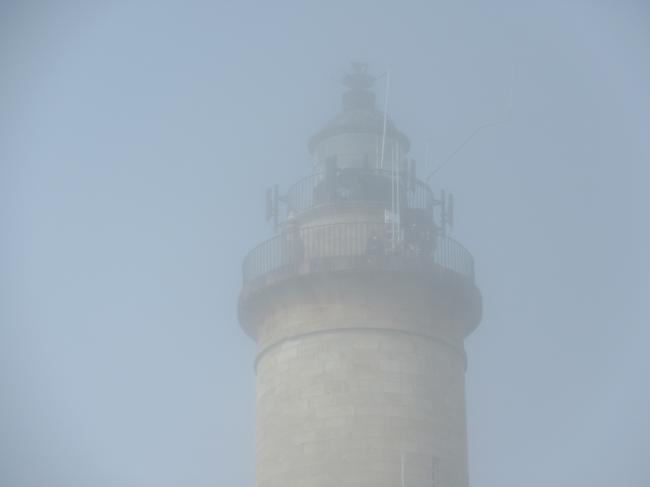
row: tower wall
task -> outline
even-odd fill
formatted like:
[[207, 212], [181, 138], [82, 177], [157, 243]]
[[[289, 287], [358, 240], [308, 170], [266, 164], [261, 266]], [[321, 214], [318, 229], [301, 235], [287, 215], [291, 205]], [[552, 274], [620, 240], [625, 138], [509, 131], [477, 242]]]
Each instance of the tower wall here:
[[465, 356], [462, 341], [464, 334], [449, 297], [433, 284], [428, 286], [410, 276], [364, 275], [315, 274], [269, 288], [247, 302], [249, 331], [257, 340], [257, 487], [320, 486], [400, 486], [402, 473], [406, 485], [413, 487], [464, 487], [468, 486], [464, 397]]

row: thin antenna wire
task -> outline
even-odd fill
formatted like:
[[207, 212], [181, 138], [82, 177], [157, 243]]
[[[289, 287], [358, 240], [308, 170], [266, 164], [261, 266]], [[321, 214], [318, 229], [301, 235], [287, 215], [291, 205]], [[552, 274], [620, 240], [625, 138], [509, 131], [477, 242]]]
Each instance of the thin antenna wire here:
[[388, 108], [388, 104], [390, 84], [390, 73], [389, 70], [386, 74], [386, 86], [385, 91], [384, 112], [383, 129], [382, 133], [381, 156], [381, 162], [380, 166], [383, 170], [383, 165], [385, 148], [385, 144], [387, 124]]
[[397, 139], [396, 152], [395, 164], [396, 178], [396, 233], [397, 231], [396, 239], [396, 243], [399, 244], [401, 236], [401, 221], [400, 217], [401, 213], [400, 202], [400, 183], [401, 159], [400, 146], [399, 139]]
[[376, 147], [375, 164], [375, 168], [378, 169], [379, 167], [379, 135], [377, 135], [376, 140]]
[[395, 251], [395, 225], [396, 199], [394, 162], [395, 158], [395, 146], [394, 143], [391, 147], [391, 173], [390, 171], [391, 179], [391, 216], [390, 214], [391, 222], [391, 249]]
[[428, 170], [429, 152], [429, 142], [425, 142], [424, 159], [423, 167], [423, 171], [426, 172]]
[[391, 251], [393, 247], [393, 225], [394, 203], [394, 175], [392, 169], [392, 156], [391, 158], [391, 168], [390, 172], [391, 192], [391, 204], [389, 216], [390, 229], [391, 235], [390, 234], [391, 244]]
[[428, 183], [432, 177], [449, 163], [473, 138], [483, 130], [487, 128], [508, 124], [512, 119], [513, 87], [514, 87], [515, 67], [513, 63], [512, 70], [510, 87], [509, 92], [507, 110], [506, 115], [504, 119], [482, 125], [476, 129], [435, 169], [428, 175], [425, 181]]

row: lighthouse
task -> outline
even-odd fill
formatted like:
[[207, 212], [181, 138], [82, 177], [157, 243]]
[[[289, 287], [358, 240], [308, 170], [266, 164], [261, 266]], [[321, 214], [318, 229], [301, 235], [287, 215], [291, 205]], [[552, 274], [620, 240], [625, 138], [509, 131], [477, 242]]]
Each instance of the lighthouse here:
[[308, 141], [311, 164], [307, 176], [281, 192], [276, 185], [266, 193], [267, 218], [273, 222], [275, 235], [253, 248], [243, 261], [243, 285], [238, 303], [241, 327], [256, 342], [256, 487], [468, 487], [468, 474], [465, 393], [466, 355], [463, 340], [477, 327], [481, 316], [481, 295], [475, 284], [473, 256], [448, 234], [453, 220], [453, 202], [447, 195], [435, 193], [417, 174], [415, 163], [409, 154], [410, 141], [377, 105], [372, 87], [376, 80], [363, 64], [355, 64], [343, 79], [342, 110]]

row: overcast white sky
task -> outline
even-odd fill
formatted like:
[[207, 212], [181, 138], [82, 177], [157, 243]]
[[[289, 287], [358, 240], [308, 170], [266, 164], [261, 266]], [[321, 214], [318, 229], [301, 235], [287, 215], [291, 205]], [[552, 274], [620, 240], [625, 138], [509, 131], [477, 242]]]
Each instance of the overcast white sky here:
[[375, 74], [391, 70], [390, 114], [409, 137], [422, 174], [427, 144], [433, 164], [449, 155], [477, 126], [504, 116], [514, 66], [512, 123], [483, 131], [433, 181], [434, 188], [454, 191], [457, 200], [455, 237], [473, 252], [485, 306], [483, 324], [468, 341], [468, 417], [472, 487], [542, 486], [647, 487], [650, 483], [650, 311], [650, 190], [650, 2], [618, 0], [329, 2], [63, 1], [4, 1], [0, 7], [0, 483], [12, 487], [249, 486], [253, 484], [254, 406], [253, 345], [237, 326], [236, 305], [243, 254], [272, 232], [263, 220], [263, 191], [273, 182], [285, 187], [310, 171], [306, 139], [339, 110], [340, 78], [351, 60], [366, 60]]

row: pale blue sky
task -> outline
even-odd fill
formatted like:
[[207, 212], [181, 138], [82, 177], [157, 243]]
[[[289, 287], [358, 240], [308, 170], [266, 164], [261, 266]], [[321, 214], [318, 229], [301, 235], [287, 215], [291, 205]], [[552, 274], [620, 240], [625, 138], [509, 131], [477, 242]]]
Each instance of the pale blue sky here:
[[650, 227], [650, 4], [643, 1], [604, 1], [256, 2], [147, 2], [2, 2], [0, 15], [0, 486], [102, 487], [253, 486], [254, 406], [253, 346], [237, 325], [236, 306], [242, 256], [272, 231], [263, 220], [263, 191], [272, 182], [285, 187], [310, 171], [306, 139], [339, 110], [339, 79], [351, 60], [366, 60], [374, 73], [391, 70], [390, 113], [396, 124], [409, 136], [422, 174], [426, 144], [434, 162], [444, 159], [476, 126], [504, 116], [514, 64], [513, 123], [481, 132], [432, 183], [456, 193], [456, 237], [472, 251], [485, 303], [484, 322], [468, 342], [468, 417], [472, 487], [540, 486], [647, 487], [650, 483], [650, 311]]

